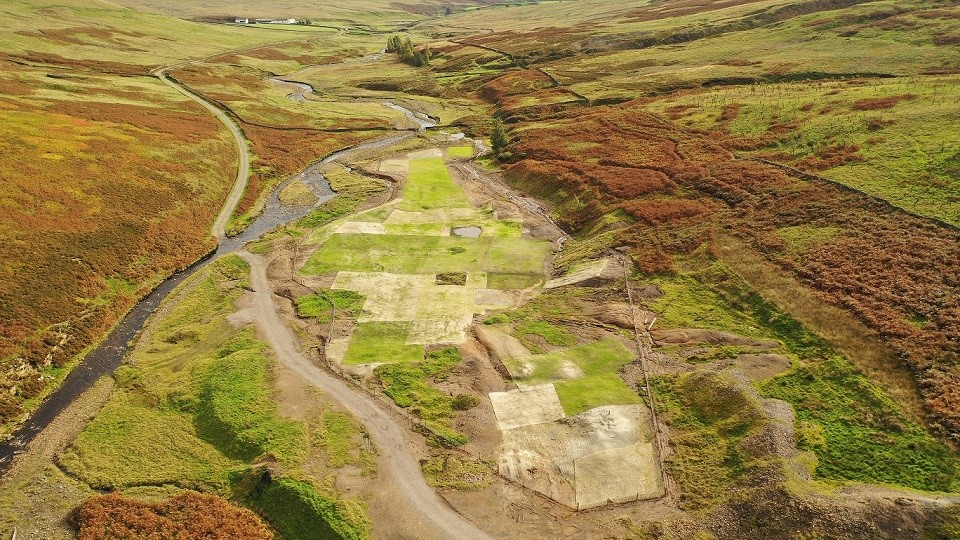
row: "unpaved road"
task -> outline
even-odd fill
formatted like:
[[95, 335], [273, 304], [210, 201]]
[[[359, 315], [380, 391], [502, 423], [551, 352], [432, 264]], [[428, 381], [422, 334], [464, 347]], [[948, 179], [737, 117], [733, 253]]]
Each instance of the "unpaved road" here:
[[239, 163], [236, 180], [232, 189], [224, 203], [211, 229], [211, 233], [218, 241], [226, 237], [225, 227], [230, 217], [239, 203], [245, 191], [249, 175], [249, 167], [250, 159], [245, 137], [237, 124], [224, 112], [200, 96], [168, 77], [165, 69], [156, 72], [159, 79], [179, 92], [205, 107], [225, 126], [230, 130], [236, 142], [239, 154]]
[[403, 494], [412, 509], [419, 513], [421, 521], [436, 531], [436, 537], [446, 539], [476, 539], [490, 537], [450, 507], [425, 482], [419, 465], [406, 441], [401, 426], [370, 397], [333, 375], [317, 367], [301, 353], [292, 330], [285, 325], [273, 302], [273, 293], [266, 276], [266, 263], [262, 257], [242, 251], [241, 256], [250, 264], [253, 295], [250, 316], [281, 362], [304, 379], [322, 390], [327, 397], [338, 402], [353, 414], [366, 428], [381, 455], [381, 465], [393, 478], [398, 492]]

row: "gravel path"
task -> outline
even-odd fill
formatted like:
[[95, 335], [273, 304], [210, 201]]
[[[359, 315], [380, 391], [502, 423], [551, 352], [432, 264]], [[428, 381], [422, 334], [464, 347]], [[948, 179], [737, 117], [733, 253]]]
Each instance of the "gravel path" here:
[[245, 191], [249, 175], [249, 154], [245, 137], [239, 127], [228, 115], [208, 101], [174, 80], [169, 78], [164, 70], [157, 73], [159, 79], [178, 91], [206, 108], [225, 126], [229, 129], [235, 140], [239, 153], [239, 163], [236, 180], [232, 189], [224, 203], [211, 229], [211, 233], [218, 241], [226, 237], [225, 229], [227, 222], [239, 203]]
[[262, 257], [242, 251], [241, 255], [251, 266], [251, 282], [254, 297], [250, 312], [255, 323], [281, 362], [305, 380], [321, 389], [327, 397], [338, 402], [353, 414], [367, 429], [380, 454], [381, 467], [392, 477], [398, 492], [403, 494], [412, 508], [420, 514], [420, 521], [436, 531], [436, 538], [465, 539], [489, 538], [490, 537], [454, 510], [426, 484], [419, 465], [413, 454], [397, 421], [368, 396], [337, 377], [317, 367], [300, 352], [295, 336], [279, 315], [273, 302], [273, 293], [266, 276], [266, 263]]

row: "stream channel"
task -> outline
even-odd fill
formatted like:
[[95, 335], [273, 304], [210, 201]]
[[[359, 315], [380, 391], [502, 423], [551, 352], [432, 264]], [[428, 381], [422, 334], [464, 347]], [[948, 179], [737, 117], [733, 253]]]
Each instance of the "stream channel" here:
[[[127, 353], [131, 350], [140, 331], [150, 316], [170, 292], [192, 275], [220, 256], [240, 251], [245, 245], [277, 227], [294, 221], [309, 214], [314, 208], [336, 196], [319, 170], [322, 166], [357, 152], [386, 148], [402, 140], [414, 136], [416, 132], [407, 130], [338, 151], [309, 166], [302, 172], [287, 179], [274, 189], [261, 214], [239, 235], [221, 239], [216, 250], [185, 269], [171, 275], [134, 306], [97, 347], [90, 351], [66, 377], [60, 386], [49, 395], [27, 421], [14, 432], [10, 438], [0, 443], [0, 475], [5, 473], [15, 455], [23, 452], [26, 445], [58, 417], [71, 403], [92, 386], [102, 376], [112, 374], [121, 364]], [[299, 177], [318, 199], [312, 206], [294, 207], [282, 205], [279, 199], [280, 191]], [[437, 125], [432, 119], [391, 102], [383, 102], [382, 105], [401, 112], [421, 131]]]

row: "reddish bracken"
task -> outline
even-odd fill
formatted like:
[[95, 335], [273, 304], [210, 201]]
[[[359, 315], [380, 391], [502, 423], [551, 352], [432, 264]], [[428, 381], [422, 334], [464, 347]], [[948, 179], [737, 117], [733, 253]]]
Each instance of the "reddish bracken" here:
[[[620, 209], [638, 220], [633, 226], [617, 230], [622, 241], [636, 246], [637, 261], [648, 271], [667, 271], [671, 269], [670, 255], [689, 253], [710, 238], [711, 230], [720, 227], [730, 230], [763, 252], [767, 258], [874, 328], [897, 350], [919, 380], [933, 426], [960, 442], [960, 279], [960, 231], [902, 212], [883, 202], [827, 182], [797, 178], [762, 163], [736, 159], [715, 140], [677, 129], [662, 119], [642, 111], [640, 103], [574, 110], [551, 117], [548, 124], [525, 123], [510, 151], [521, 159], [507, 167], [508, 178], [528, 192], [557, 200], [562, 225], [575, 229], [591, 228], [602, 215]], [[801, 254], [785, 249], [777, 229], [800, 225], [839, 229], [837, 236]], [[818, 169], [858, 159], [856, 146], [827, 146], [808, 165]], [[650, 170], [663, 174], [651, 181]]]
[[71, 520], [78, 529], [78, 540], [136, 539], [159, 540], [230, 540], [242, 538], [252, 540], [272, 540], [275, 536], [253, 511], [235, 506], [216, 496], [186, 492], [160, 503], [152, 504], [112, 494], [90, 498], [72, 513]]

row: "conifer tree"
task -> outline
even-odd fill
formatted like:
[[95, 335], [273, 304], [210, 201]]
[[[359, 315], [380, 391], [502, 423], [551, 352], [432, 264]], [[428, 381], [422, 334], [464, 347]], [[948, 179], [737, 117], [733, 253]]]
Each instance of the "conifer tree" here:
[[491, 136], [491, 142], [494, 153], [498, 155], [509, 145], [510, 140], [503, 123], [500, 119], [494, 119], [493, 130]]

